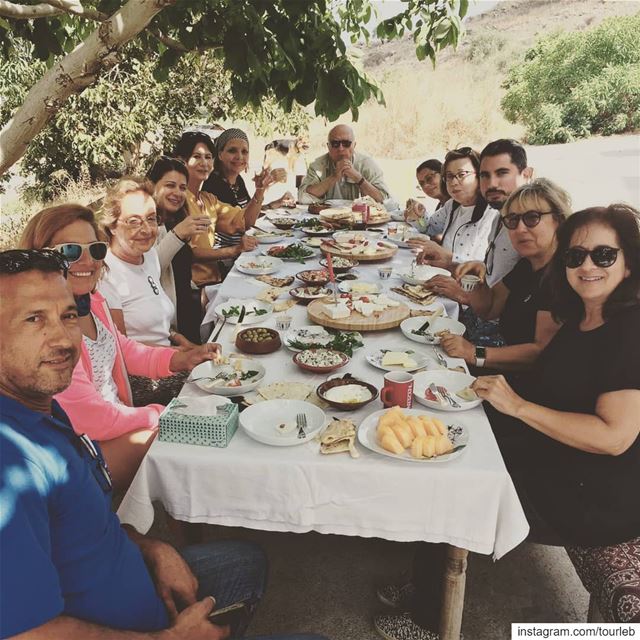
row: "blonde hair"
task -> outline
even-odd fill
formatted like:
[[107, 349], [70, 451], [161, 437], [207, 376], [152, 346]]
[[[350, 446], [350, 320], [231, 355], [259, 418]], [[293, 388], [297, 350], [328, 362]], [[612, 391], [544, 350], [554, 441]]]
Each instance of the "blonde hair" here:
[[75, 203], [66, 203], [41, 210], [30, 219], [22, 234], [17, 247], [23, 249], [34, 249], [39, 250], [51, 246], [53, 238], [58, 231], [79, 220], [87, 222], [94, 230], [99, 241], [105, 241], [105, 235], [98, 225], [93, 211], [85, 206]]
[[101, 210], [101, 223], [110, 242], [113, 237], [112, 230], [121, 214], [121, 204], [124, 197], [129, 194], [140, 192], [146, 194], [153, 199], [154, 191], [154, 187], [152, 182], [146, 178], [127, 176], [121, 179], [111, 188], [107, 192]]
[[533, 201], [535, 206], [539, 208], [542, 200], [549, 205], [552, 210], [554, 218], [560, 223], [564, 222], [571, 214], [571, 198], [567, 191], [560, 187], [550, 180], [545, 178], [539, 178], [522, 185], [512, 192], [505, 202], [501, 210], [501, 216], [508, 215], [513, 204], [516, 203], [524, 208], [526, 200]]

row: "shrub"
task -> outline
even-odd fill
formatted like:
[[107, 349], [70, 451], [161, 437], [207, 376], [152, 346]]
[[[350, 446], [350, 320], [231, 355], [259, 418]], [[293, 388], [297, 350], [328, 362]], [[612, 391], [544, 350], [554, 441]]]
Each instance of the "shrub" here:
[[637, 36], [640, 31], [640, 14], [634, 16], [609, 19], [596, 28], [585, 32], [554, 34], [541, 40], [527, 52], [524, 60], [511, 67], [503, 86], [507, 91], [500, 104], [508, 120], [526, 125], [528, 142], [539, 144], [562, 142], [595, 134], [608, 135], [636, 130], [640, 126], [640, 41]]

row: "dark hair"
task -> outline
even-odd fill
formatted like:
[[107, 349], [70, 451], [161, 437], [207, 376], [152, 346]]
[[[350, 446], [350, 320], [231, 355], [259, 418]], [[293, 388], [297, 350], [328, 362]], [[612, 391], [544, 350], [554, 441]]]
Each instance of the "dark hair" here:
[[603, 307], [603, 318], [607, 320], [622, 310], [640, 305], [640, 212], [628, 205], [617, 203], [606, 207], [593, 207], [574, 213], [557, 231], [558, 246], [551, 263], [549, 275], [551, 291], [551, 312], [556, 321], [577, 323], [582, 319], [584, 312], [584, 305], [582, 300], [569, 284], [566, 274], [565, 254], [576, 231], [588, 225], [599, 225], [607, 227], [615, 231], [630, 275], [621, 282], [609, 296]]
[[196, 145], [200, 143], [205, 144], [215, 158], [216, 153], [215, 146], [210, 136], [204, 133], [197, 131], [188, 131], [183, 133], [181, 137], [175, 146], [173, 155], [178, 157], [187, 159], [190, 158]]
[[509, 154], [512, 163], [518, 168], [520, 174], [528, 165], [526, 150], [519, 142], [513, 139], [498, 139], [487, 144], [482, 151], [480, 155], [480, 161], [486, 157], [491, 157], [503, 154]]
[[467, 158], [471, 161], [476, 174], [476, 178], [478, 182], [476, 203], [472, 215], [472, 221], [475, 222], [481, 218], [487, 207], [487, 202], [481, 194], [479, 184], [479, 179], [480, 157], [478, 153], [470, 147], [462, 147], [449, 151], [446, 155], [442, 166], [440, 186], [441, 185], [441, 194], [451, 197], [446, 186], [445, 174], [448, 164], [453, 161], [460, 159]]
[[182, 160], [167, 156], [160, 156], [154, 163], [148, 172], [146, 177], [155, 184], [167, 173], [173, 171], [181, 173], [188, 181], [189, 177], [188, 169]]
[[429, 169], [441, 175], [442, 170], [442, 166], [443, 166], [441, 161], [437, 159], [428, 159], [419, 164], [416, 170], [416, 174], [425, 169]]
[[49, 273], [61, 272], [66, 279], [66, 276], [69, 264], [60, 252], [48, 249], [41, 250], [25, 249], [15, 249], [0, 252], [0, 275], [10, 275], [33, 271], [37, 271]]

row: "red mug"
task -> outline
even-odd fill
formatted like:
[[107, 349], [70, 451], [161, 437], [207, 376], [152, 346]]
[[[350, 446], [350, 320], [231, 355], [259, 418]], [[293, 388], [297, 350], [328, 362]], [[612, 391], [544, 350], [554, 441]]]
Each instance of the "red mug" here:
[[385, 382], [380, 395], [382, 402], [385, 407], [398, 406], [402, 408], [411, 408], [413, 403], [413, 394], [414, 378], [412, 374], [400, 371], [395, 371], [385, 374], [384, 378]]

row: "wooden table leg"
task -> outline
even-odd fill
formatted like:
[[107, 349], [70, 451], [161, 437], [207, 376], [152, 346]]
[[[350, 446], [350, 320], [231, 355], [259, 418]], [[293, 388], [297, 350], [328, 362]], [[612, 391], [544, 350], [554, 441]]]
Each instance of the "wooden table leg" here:
[[459, 640], [460, 636], [462, 617], [463, 612], [468, 550], [448, 545], [446, 565], [443, 580], [443, 596], [440, 620], [440, 640]]

